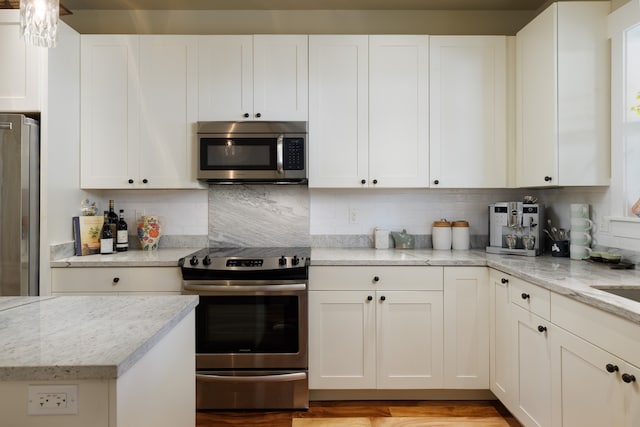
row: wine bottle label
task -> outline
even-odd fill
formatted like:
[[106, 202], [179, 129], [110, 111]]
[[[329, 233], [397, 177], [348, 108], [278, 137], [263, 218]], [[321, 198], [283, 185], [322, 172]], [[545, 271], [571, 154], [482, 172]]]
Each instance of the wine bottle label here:
[[117, 231], [116, 246], [116, 250], [119, 251], [127, 250], [128, 246], [128, 235], [127, 230], [119, 230]]
[[117, 233], [117, 245], [129, 243], [128, 242], [128, 234], [127, 230], [118, 230]]
[[109, 238], [107, 239], [100, 239], [100, 253], [103, 254], [112, 254], [113, 252], [113, 238]]

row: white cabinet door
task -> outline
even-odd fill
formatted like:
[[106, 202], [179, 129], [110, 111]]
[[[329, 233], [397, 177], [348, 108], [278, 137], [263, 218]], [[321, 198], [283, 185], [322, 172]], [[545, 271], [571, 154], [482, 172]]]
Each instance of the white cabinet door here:
[[307, 121], [308, 117], [308, 35], [255, 35], [253, 40], [254, 92], [254, 118], [259, 120], [280, 121]]
[[81, 37], [81, 187], [98, 189], [171, 188], [201, 188], [195, 177], [192, 150], [195, 136], [193, 126], [197, 116], [197, 99], [196, 38], [189, 36], [144, 36], [90, 35]]
[[444, 387], [459, 389], [487, 389], [489, 385], [489, 281], [487, 267], [444, 267]]
[[512, 303], [511, 307], [512, 321], [515, 346], [511, 354], [514, 359], [514, 386], [513, 404], [510, 410], [525, 426], [551, 426], [551, 355], [551, 348], [549, 336], [554, 332], [553, 326], [547, 321]]
[[199, 37], [198, 62], [199, 121], [219, 120], [225, 121], [255, 120], [286, 121], [308, 121], [308, 37], [304, 35], [217, 35]]
[[516, 40], [516, 75], [517, 92], [516, 119], [518, 156], [516, 161], [518, 186], [536, 186], [557, 184], [557, 95], [557, 53], [556, 49], [557, 31], [557, 6], [553, 4], [517, 33]]
[[374, 389], [376, 385], [375, 357], [376, 351], [375, 292], [359, 291], [309, 291], [309, 388], [314, 389]]
[[511, 402], [513, 398], [513, 388], [512, 357], [514, 345], [512, 339], [511, 319], [510, 288], [509, 284], [510, 276], [501, 272], [491, 269], [489, 274], [490, 336], [490, 389], [507, 408], [511, 408]]
[[47, 49], [35, 47], [25, 42], [20, 34], [19, 11], [15, 10], [0, 10], [0, 58], [4, 58], [0, 63], [0, 112], [20, 112], [41, 111], [40, 93], [41, 89], [41, 68], [46, 66], [46, 55]]
[[608, 185], [610, 174], [609, 154], [610, 140], [609, 130], [610, 126], [609, 98], [610, 90], [609, 68], [610, 56], [606, 29], [610, 2], [558, 2], [551, 5], [517, 33], [516, 94], [516, 138], [517, 146], [516, 171], [519, 186], [551, 186]]
[[139, 151], [138, 130], [138, 83], [137, 78], [139, 45], [137, 36], [117, 35], [86, 35], [81, 37], [81, 188], [132, 188], [138, 178]]
[[382, 389], [410, 389], [441, 388], [443, 383], [443, 314], [442, 291], [376, 291], [377, 315], [377, 388]]
[[199, 105], [198, 116], [198, 121], [231, 121], [246, 120], [253, 116], [253, 37], [249, 35], [216, 35], [198, 37], [198, 101]]
[[140, 101], [138, 149], [139, 169], [136, 186], [148, 186], [154, 188], [199, 188], [196, 178], [195, 180], [193, 150], [195, 141], [194, 124], [197, 120], [197, 39], [193, 36], [140, 36], [139, 76], [140, 92]]
[[428, 187], [429, 171], [429, 36], [387, 35], [372, 36], [369, 39], [369, 180], [370, 186], [387, 188], [408, 187]]
[[[624, 383], [620, 377], [625, 373], [629, 374], [625, 363], [609, 353], [578, 337], [557, 327], [552, 340], [553, 362], [553, 427], [571, 427], [632, 426], [637, 425], [638, 420], [636, 412], [636, 424], [627, 421], [628, 403], [638, 407], [638, 394], [637, 387]], [[631, 401], [625, 401], [625, 395], [628, 392], [635, 395]]]
[[359, 188], [368, 185], [369, 116], [368, 77], [368, 37], [359, 35], [350, 36], [310, 35], [309, 41], [309, 187]]
[[434, 188], [503, 188], [507, 186], [507, 41], [505, 36], [430, 36], [430, 70], [429, 74], [430, 88], [430, 182]]

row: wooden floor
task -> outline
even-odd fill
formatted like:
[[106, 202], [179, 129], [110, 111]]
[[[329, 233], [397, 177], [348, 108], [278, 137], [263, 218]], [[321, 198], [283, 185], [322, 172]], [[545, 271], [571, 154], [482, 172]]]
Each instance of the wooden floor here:
[[413, 427], [421, 426], [444, 427], [522, 427], [500, 402], [496, 401], [347, 401], [339, 402], [311, 402], [309, 411], [198, 411], [196, 418], [196, 427], [236, 426], [249, 427]]

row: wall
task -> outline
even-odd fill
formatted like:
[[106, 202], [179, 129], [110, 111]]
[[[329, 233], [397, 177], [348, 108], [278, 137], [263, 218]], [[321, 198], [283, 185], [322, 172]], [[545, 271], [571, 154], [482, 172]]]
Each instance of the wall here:
[[126, 11], [122, 10], [79, 10], [61, 18], [81, 34], [103, 34], [107, 33], [126, 34], [281, 34], [408, 34], [513, 35], [535, 16], [535, 11], [488, 11], [362, 10], [222, 10], [215, 11], [197, 10], [179, 10], [169, 11], [147, 10]]
[[569, 203], [591, 203], [592, 216], [597, 223], [603, 215], [608, 215], [608, 200], [606, 188], [571, 188], [540, 190], [515, 189], [417, 190], [347, 190], [309, 189], [304, 186], [269, 186], [237, 185], [233, 186], [211, 186], [209, 190], [209, 245], [214, 246], [294, 246], [310, 244], [315, 247], [372, 247], [373, 228], [380, 227], [395, 231], [406, 229], [409, 234], [416, 235], [416, 245], [429, 248], [432, 222], [441, 218], [469, 220], [473, 248], [482, 248], [486, 245], [488, 232], [488, 205], [497, 201], [522, 200], [524, 195], [534, 195], [546, 206], [545, 213], [557, 226], [569, 229]]

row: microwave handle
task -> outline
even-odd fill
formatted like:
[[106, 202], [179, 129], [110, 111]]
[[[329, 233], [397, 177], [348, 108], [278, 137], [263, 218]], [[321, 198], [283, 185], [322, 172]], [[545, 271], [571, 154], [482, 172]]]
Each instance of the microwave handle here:
[[283, 171], [283, 155], [284, 135], [282, 134], [278, 136], [277, 141], [277, 173], [282, 175]]

